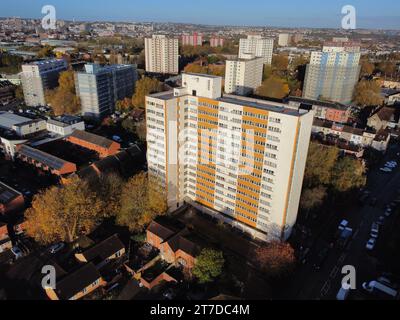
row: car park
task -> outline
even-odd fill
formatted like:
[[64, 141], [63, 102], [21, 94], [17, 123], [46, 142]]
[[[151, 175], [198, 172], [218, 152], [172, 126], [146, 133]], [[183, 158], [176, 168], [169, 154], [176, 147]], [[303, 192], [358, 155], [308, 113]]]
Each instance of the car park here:
[[370, 251], [374, 250], [376, 243], [376, 239], [372, 238], [367, 242], [366, 247], [366, 249]]

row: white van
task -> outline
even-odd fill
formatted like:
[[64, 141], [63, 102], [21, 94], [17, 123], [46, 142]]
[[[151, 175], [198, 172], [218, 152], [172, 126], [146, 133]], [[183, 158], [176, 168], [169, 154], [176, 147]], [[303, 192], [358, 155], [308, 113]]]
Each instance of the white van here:
[[379, 292], [383, 293], [390, 296], [394, 298], [397, 296], [398, 292], [394, 289], [377, 281], [371, 281], [370, 283], [366, 282], [362, 285], [364, 289], [365, 290], [370, 293]]

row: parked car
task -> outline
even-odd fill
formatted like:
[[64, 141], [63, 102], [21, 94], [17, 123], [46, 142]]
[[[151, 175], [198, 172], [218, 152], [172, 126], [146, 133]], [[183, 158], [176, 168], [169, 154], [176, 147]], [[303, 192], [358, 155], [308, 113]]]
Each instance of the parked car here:
[[112, 141], [113, 140], [116, 142], [121, 143], [122, 141], [122, 140], [119, 136], [115, 135], [112, 137]]
[[380, 171], [384, 173], [392, 173], [393, 170], [389, 168], [385, 167], [384, 168], [380, 168]]
[[65, 246], [65, 244], [61, 242], [56, 244], [55, 244], [50, 247], [49, 249], [49, 253], [54, 254], [62, 250]]
[[336, 297], [336, 300], [342, 301], [347, 300], [348, 297], [350, 293], [351, 288], [350, 290], [350, 288], [345, 288], [342, 286], [339, 291]]
[[387, 208], [384, 214], [385, 214], [386, 217], [390, 217], [392, 213], [392, 209], [391, 208]]
[[373, 223], [371, 229], [371, 238], [376, 239], [378, 238], [379, 234], [379, 225], [377, 223]]
[[342, 220], [342, 221], [339, 226], [339, 228], [338, 226], [339, 230], [344, 230], [349, 224], [350, 223], [346, 220]]
[[372, 238], [367, 242], [366, 247], [366, 249], [370, 251], [374, 250], [376, 243], [376, 239]]
[[17, 246], [14, 246], [11, 250], [11, 251], [14, 255], [16, 259], [19, 259], [23, 257], [23, 253], [21, 249]]
[[362, 284], [363, 289], [370, 293], [381, 293], [388, 296], [393, 297], [393, 298], [397, 296], [397, 291], [377, 281], [373, 281], [369, 282], [366, 282]]
[[380, 216], [378, 219], [377, 224], [382, 225], [384, 225], [385, 221], [385, 216]]

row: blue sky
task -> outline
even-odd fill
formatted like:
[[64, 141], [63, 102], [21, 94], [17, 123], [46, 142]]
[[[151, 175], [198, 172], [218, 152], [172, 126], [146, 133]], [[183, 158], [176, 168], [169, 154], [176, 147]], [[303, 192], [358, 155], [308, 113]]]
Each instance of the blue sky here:
[[357, 13], [357, 27], [362, 28], [389, 29], [400, 29], [400, 0], [267, 0], [174, 0], [46, 0], [14, 0], [0, 2], [0, 17], [12, 16], [40, 18], [42, 5], [50, 4], [56, 6], [58, 18], [82, 20], [141, 21], [180, 22], [210, 24], [248, 25], [300, 27], [322, 27], [339, 28], [341, 24], [341, 7], [348, 4], [355, 6]]

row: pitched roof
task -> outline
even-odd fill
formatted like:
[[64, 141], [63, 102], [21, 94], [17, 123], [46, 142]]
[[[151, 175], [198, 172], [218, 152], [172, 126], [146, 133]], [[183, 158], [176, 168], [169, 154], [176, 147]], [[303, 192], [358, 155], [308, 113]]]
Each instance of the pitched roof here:
[[120, 240], [117, 234], [116, 234], [99, 243], [90, 248], [82, 253], [84, 257], [85, 257], [87, 261], [91, 261], [95, 263], [101, 262], [113, 255], [117, 252], [125, 248], [124, 244]]
[[190, 241], [189, 237], [182, 235], [178, 234], [172, 238], [168, 241], [168, 244], [173, 251], [176, 252], [180, 250], [192, 256], [192, 257], [196, 257], [199, 254], [200, 250], [197, 244], [191, 240]]
[[386, 107], [382, 107], [382, 108], [378, 110], [375, 114], [379, 117], [380, 120], [385, 121], [390, 121], [394, 115], [395, 111], [393, 108]]
[[101, 278], [100, 274], [96, 268], [93, 263], [88, 263], [73, 273], [67, 276], [57, 283], [55, 292], [59, 298], [66, 300], [70, 299], [85, 288], [92, 284], [97, 280]]
[[0, 204], [7, 204], [19, 196], [21, 196], [21, 193], [15, 190], [9, 186], [1, 182], [0, 183]]
[[22, 145], [19, 151], [19, 154], [25, 156], [41, 163], [47, 166], [52, 169], [59, 170], [63, 168], [66, 165], [70, 163], [64, 160], [47, 153], [37, 149], [35, 149], [26, 145]]
[[81, 130], [75, 130], [71, 135], [71, 137], [73, 137], [77, 139], [82, 140], [95, 145], [105, 148], [108, 148], [115, 142], [104, 137]]
[[173, 228], [166, 227], [155, 221], [153, 221], [150, 225], [147, 230], [154, 234], [164, 241], [166, 240], [172, 236], [176, 233], [176, 230], [173, 230]]

